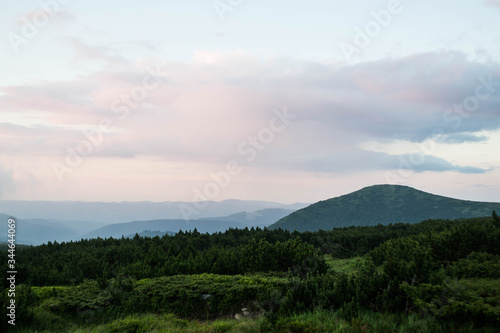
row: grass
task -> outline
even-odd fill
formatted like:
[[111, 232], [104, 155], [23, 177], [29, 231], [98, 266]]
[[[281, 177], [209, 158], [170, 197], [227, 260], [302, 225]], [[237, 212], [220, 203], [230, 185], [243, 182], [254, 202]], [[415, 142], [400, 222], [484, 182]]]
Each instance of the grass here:
[[21, 332], [31, 333], [60, 332], [77, 333], [92, 332], [96, 333], [133, 332], [139, 333], [144, 332], [161, 333], [165, 332], [202, 333], [232, 333], [241, 332], [252, 333], [261, 332], [260, 328], [264, 319], [260, 318], [253, 319], [245, 318], [240, 320], [232, 319], [220, 319], [212, 321], [201, 321], [180, 319], [172, 314], [144, 314], [142, 315], [131, 315], [105, 324], [88, 326], [79, 326], [75, 324], [69, 324], [65, 327], [57, 325], [40, 330], [24, 330]]
[[288, 332], [307, 333], [334, 332], [347, 333], [362, 332], [385, 333], [410, 333], [427, 332], [440, 333], [455, 332], [459, 333], [476, 332], [495, 332], [494, 328], [488, 329], [475, 329], [472, 324], [464, 325], [449, 323], [443, 323], [432, 317], [423, 317], [413, 314], [407, 316], [400, 314], [383, 314], [370, 311], [360, 311], [356, 318], [345, 319], [341, 310], [337, 311], [320, 310], [281, 319], [272, 327], [264, 318], [246, 318], [241, 320], [229, 319], [220, 319], [213, 321], [197, 321], [180, 319], [170, 314], [161, 315], [147, 314], [139, 316], [133, 315], [101, 325], [85, 328], [76, 328], [64, 330], [68, 332], [80, 333], [87, 332], [103, 333], [116, 332], [148, 332], [221, 333]]
[[353, 317], [342, 310], [317, 310], [287, 317], [279, 318], [273, 325], [262, 316], [256, 317], [249, 317], [238, 320], [228, 317], [224, 317], [209, 321], [182, 319], [172, 314], [154, 314], [150, 313], [129, 315], [107, 322], [82, 322], [78, 323], [65, 319], [61, 316], [55, 315], [43, 308], [37, 308], [35, 312], [35, 322], [45, 325], [34, 325], [30, 328], [18, 330], [21, 332], [31, 333], [54, 332], [69, 332], [78, 333], [89, 332], [102, 333], [125, 332], [145, 332], [224, 333], [289, 332], [304, 333], [337, 332], [349, 333], [353, 332], [396, 333], [404, 333], [431, 332], [435, 333], [454, 332], [460, 333], [473, 332], [496, 332], [494, 328], [475, 328], [472, 323], [456, 323], [448, 321], [440, 321], [434, 316], [421, 316], [417, 314], [389, 313], [382, 313], [365, 310], [358, 310]]
[[330, 255], [325, 255], [324, 258], [331, 271], [346, 273], [346, 274], [351, 275], [355, 274], [364, 261], [364, 257], [355, 257], [346, 259], [342, 259], [334, 258]]
[[442, 322], [433, 317], [424, 317], [414, 314], [407, 315], [399, 314], [384, 314], [365, 310], [359, 312], [355, 318], [345, 319], [341, 310], [337, 311], [320, 310], [294, 316], [280, 322], [277, 332], [339, 332], [343, 333], [360, 332], [387, 333], [414, 333], [425, 332], [442, 333], [455, 332], [459, 333], [474, 332], [496, 332], [495, 328], [474, 328], [473, 324], [458, 324], [450, 322]]
[[[18, 332], [95, 332], [99, 333], [118, 332], [209, 332], [296, 332], [300, 333], [329, 332], [495, 332], [493, 328], [474, 328], [472, 321], [480, 323], [482, 319], [469, 317], [469, 321], [459, 323], [439, 316], [440, 311], [446, 311], [450, 315], [465, 317], [462, 312], [472, 316], [477, 309], [489, 314], [491, 318], [500, 314], [498, 299], [500, 287], [500, 279], [463, 279], [450, 281], [447, 285], [447, 293], [438, 293], [438, 302], [434, 301], [432, 294], [421, 302], [432, 302], [426, 309], [438, 304], [437, 312], [427, 311], [424, 317], [416, 311], [407, 315], [400, 313], [382, 313], [365, 310], [355, 310], [354, 314], [350, 310], [334, 309], [315, 310], [295, 315], [276, 318], [276, 322], [271, 323], [267, 319], [255, 312], [256, 317], [247, 317], [240, 320], [233, 319], [229, 312], [221, 313], [213, 320], [202, 320], [187, 316], [160, 313], [160, 311], [173, 312], [163, 305], [155, 315], [144, 308], [145, 313], [126, 314], [126, 312], [110, 312], [110, 316], [99, 315], [99, 311], [104, 309], [106, 292], [99, 289], [96, 281], [89, 281], [79, 286], [49, 287], [31, 287], [39, 302], [33, 309], [33, 319], [32, 326]], [[164, 292], [184, 289], [193, 291], [197, 299], [204, 286], [221, 292], [225, 290], [221, 295], [238, 291], [238, 287], [247, 288], [254, 285], [267, 284], [271, 287], [276, 283], [285, 283], [286, 279], [273, 277], [249, 276], [222, 276], [210, 274], [166, 277], [136, 281], [135, 286], [147, 291], [155, 290], [159, 286], [167, 288]], [[364, 262], [364, 258], [336, 259], [329, 256], [324, 257], [332, 271], [355, 274]], [[416, 295], [428, 295], [425, 291], [426, 283], [416, 287]], [[78, 316], [68, 317], [67, 314], [76, 312]], [[450, 299], [442, 304], [443, 295]]]

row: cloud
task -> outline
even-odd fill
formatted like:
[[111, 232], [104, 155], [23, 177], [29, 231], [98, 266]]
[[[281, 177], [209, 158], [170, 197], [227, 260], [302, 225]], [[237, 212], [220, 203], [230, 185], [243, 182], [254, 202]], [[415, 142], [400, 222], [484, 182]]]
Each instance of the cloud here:
[[447, 135], [440, 137], [439, 137], [438, 141], [441, 142], [451, 144], [459, 144], [469, 142], [486, 142], [488, 139], [488, 137], [483, 135], [478, 135], [467, 133], [456, 133], [454, 134]]
[[14, 188], [14, 184], [12, 172], [6, 169], [1, 165], [0, 166], [0, 197], [5, 195], [8, 192], [13, 190]]
[[[296, 61], [285, 58], [260, 59], [241, 51], [226, 53], [198, 52], [191, 64], [157, 59], [143, 59], [137, 62], [114, 61], [113, 49], [101, 46], [90, 46], [77, 39], [68, 39], [80, 60], [104, 60], [104, 68], [70, 81], [46, 82], [0, 87], [0, 112], [7, 114], [18, 112], [40, 112], [43, 124], [35, 127], [3, 123], [0, 137], [0, 148], [13, 154], [28, 151], [50, 152], [64, 157], [66, 146], [73, 146], [85, 138], [82, 128], [95, 128], [103, 118], [111, 119], [116, 129], [103, 135], [103, 142], [94, 151], [92, 157], [151, 158], [177, 162], [224, 163], [232, 159], [246, 160], [238, 151], [238, 146], [267, 127], [273, 116], [273, 109], [285, 107], [297, 117], [259, 153], [252, 165], [263, 167], [339, 173], [355, 170], [381, 170], [397, 168], [405, 156], [363, 151], [357, 148], [360, 143], [372, 140], [386, 142], [398, 140], [420, 142], [433, 137], [436, 130], [441, 130], [447, 143], [485, 142], [488, 138], [471, 134], [483, 130], [500, 129], [500, 87], [495, 84], [500, 78], [489, 64], [471, 61], [459, 52], [428, 53], [347, 66], [336, 63], [317, 63]], [[455, 165], [441, 158], [426, 155], [424, 163], [415, 168], [415, 172], [433, 171], [437, 172], [484, 173], [489, 169]], [[483, 95], [476, 110], [470, 112], [464, 108], [454, 111], [454, 106], [470, 102], [480, 85], [480, 91]], [[145, 81], [155, 86], [140, 100], [130, 100], [133, 92], [140, 93]], [[161, 83], [155, 85], [150, 73], [162, 63]], [[116, 110], [117, 104], [128, 111], [126, 118]], [[485, 88], [484, 80], [493, 82]]]
[[19, 155], [27, 154], [32, 155], [49, 155], [58, 154], [68, 146], [68, 142], [76, 142], [86, 138], [81, 131], [75, 130], [70, 128], [66, 129], [62, 127], [46, 126], [41, 125], [37, 126], [25, 126], [7, 123], [0, 123], [0, 154]]
[[438, 172], [453, 171], [461, 173], [470, 174], [480, 174], [485, 173], [492, 170], [490, 169], [484, 169], [476, 167], [470, 166], [461, 166], [455, 165], [441, 158], [435, 156], [427, 155], [422, 155], [419, 156], [422, 162], [421, 164], [417, 163], [412, 164], [411, 162], [415, 155], [404, 155], [399, 157], [400, 161], [402, 159], [410, 162], [410, 169], [414, 168], [415, 172], [435, 171]]
[[72, 13], [68, 11], [63, 9], [59, 9], [55, 11], [50, 11], [52, 10], [47, 11], [43, 9], [39, 9], [37, 10], [29, 11], [20, 18], [14, 22], [15, 25], [22, 26], [26, 24], [26, 19], [30, 22], [49, 22], [60, 24], [67, 22], [71, 22], [76, 21], [76, 17]]
[[483, 1], [484, 4], [488, 6], [496, 8], [500, 10], [500, 0], [486, 0], [488, 1]]
[[67, 22], [72, 22], [77, 20], [77, 18], [70, 12], [66, 10], [60, 10], [54, 18], [53, 17], [54, 22], [60, 23]]
[[419, 173], [428, 171], [441, 172], [451, 171], [468, 174], [478, 174], [485, 173], [492, 170], [475, 167], [455, 165], [441, 158], [432, 155], [416, 154], [408, 154], [396, 155], [380, 152], [376, 152], [357, 149], [347, 149], [349, 150], [340, 151], [335, 154], [316, 154], [313, 156], [308, 156], [289, 158], [282, 161], [278, 158], [274, 160], [274, 167], [282, 169], [289, 169], [300, 165], [300, 170], [306, 170], [312, 172], [337, 173], [343, 173], [356, 172], [368, 170], [376, 171], [391, 170], [402, 170], [405, 172], [414, 172]]
[[66, 37], [60, 39], [61, 43], [74, 49], [76, 54], [73, 60], [74, 63], [79, 63], [85, 61], [102, 61], [110, 65], [121, 65], [126, 66], [130, 63], [124, 58], [115, 54], [119, 53], [110, 47], [102, 45], [90, 45], [86, 43], [78, 38], [74, 37]]
[[499, 187], [500, 186], [488, 184], [473, 184], [471, 185], [470, 186], [470, 187], [479, 188], [490, 188], [495, 189]]

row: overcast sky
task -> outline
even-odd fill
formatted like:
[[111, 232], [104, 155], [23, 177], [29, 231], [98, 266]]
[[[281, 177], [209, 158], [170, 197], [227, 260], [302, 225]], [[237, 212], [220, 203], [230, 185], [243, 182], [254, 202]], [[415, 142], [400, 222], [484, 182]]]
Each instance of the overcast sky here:
[[407, 185], [436, 194], [466, 199], [500, 202], [500, 0], [385, 1], [207, 0], [164, 1], [26, 0], [3, 4], [0, 16], [0, 198], [23, 200], [150, 201], [224, 200], [230, 198], [292, 202], [313, 202], [347, 193], [370, 185], [387, 183]]

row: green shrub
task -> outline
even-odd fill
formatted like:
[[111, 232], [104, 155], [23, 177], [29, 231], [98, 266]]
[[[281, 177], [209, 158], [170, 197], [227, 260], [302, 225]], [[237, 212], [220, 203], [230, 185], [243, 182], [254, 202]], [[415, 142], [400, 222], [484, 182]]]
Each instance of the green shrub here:
[[451, 281], [442, 285], [421, 284], [417, 286], [410, 286], [406, 283], [402, 283], [402, 288], [411, 302], [413, 311], [417, 311], [427, 317], [433, 317], [444, 320], [452, 320], [456, 322], [466, 322], [483, 323], [496, 325], [500, 325], [500, 280], [475, 279], [477, 280], [459, 280]]
[[472, 252], [465, 258], [460, 259], [449, 266], [447, 270], [449, 274], [461, 278], [500, 278], [500, 256], [482, 252]]

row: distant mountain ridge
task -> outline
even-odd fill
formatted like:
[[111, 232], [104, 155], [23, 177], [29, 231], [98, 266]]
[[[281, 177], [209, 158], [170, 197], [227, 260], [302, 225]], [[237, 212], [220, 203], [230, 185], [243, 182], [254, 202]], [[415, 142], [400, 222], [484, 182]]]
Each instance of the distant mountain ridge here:
[[211, 219], [209, 220], [228, 221], [233, 221], [238, 222], [244, 225], [258, 227], [266, 227], [274, 223], [280, 219], [292, 213], [295, 210], [276, 208], [267, 208], [269, 209], [264, 209], [253, 212], [241, 212], [233, 214], [223, 217], [205, 218], [199, 220], [204, 220]]
[[173, 232], [166, 231], [164, 232], [157, 230], [151, 231], [153, 230], [145, 230], [139, 233], [134, 233], [124, 236], [126, 238], [133, 238], [137, 235], [140, 237], [148, 237], [153, 238], [157, 236], [161, 238], [162, 237], [165, 235], [172, 236], [176, 234]]
[[[194, 204], [190, 202], [152, 202], [148, 201], [140, 202], [90, 202], [68, 201], [28, 201], [0, 200], [0, 212], [14, 216], [20, 219], [37, 219], [71, 221], [94, 221], [106, 224], [127, 222], [141, 220], [168, 219], [188, 219], [213, 218], [243, 212], [253, 212], [265, 209], [276, 208], [294, 211], [309, 205], [304, 203], [286, 204], [274, 202], [230, 199], [218, 202], [211, 201]], [[195, 208], [201, 206], [205, 207], [202, 209]], [[187, 212], [189, 216], [182, 215]]]
[[167, 219], [161, 219], [159, 220], [135, 221], [124, 223], [110, 224], [86, 234], [81, 237], [86, 238], [107, 238], [111, 237], [116, 238], [120, 238], [123, 236], [128, 236], [132, 234], [144, 232], [146, 230], [156, 230], [162, 232], [173, 232], [193, 230], [196, 228], [199, 233], [212, 233], [226, 230], [230, 228], [245, 228], [246, 226], [240, 223], [232, 221], [202, 220], [183, 220], [177, 219], [173, 220]]
[[365, 226], [394, 223], [416, 223], [428, 219], [454, 219], [490, 216], [493, 210], [500, 211], [500, 203], [488, 202], [478, 202], [462, 200], [432, 194], [406, 186], [396, 185], [374, 185], [346, 195], [318, 202], [302, 209], [298, 210], [268, 227], [272, 229], [281, 228], [288, 230], [307, 231], [328, 230], [339, 227], [358, 226]]
[[92, 231], [82, 236], [84, 238], [109, 237], [120, 238], [123, 236], [128, 237], [136, 233], [140, 234], [147, 230], [154, 230], [154, 231], [175, 233], [181, 230], [186, 231], [197, 229], [199, 233], [207, 233], [222, 232], [230, 228], [236, 228], [241, 229], [255, 227], [266, 227], [283, 217], [288, 215], [294, 211], [278, 208], [276, 209], [266, 209], [253, 212], [241, 212], [227, 216], [192, 220], [170, 219], [165, 219], [138, 221], [123, 223], [110, 224], [98, 229]]
[[[78, 240], [82, 238], [111, 237], [117, 238], [126, 237], [134, 237], [136, 233], [142, 236], [154, 237], [155, 235], [174, 234], [180, 230], [186, 231], [197, 229], [200, 233], [224, 231], [229, 228], [266, 227], [294, 211], [280, 208], [268, 208], [252, 212], [241, 212], [225, 216], [193, 220], [175, 219], [162, 219], [129, 221], [122, 223], [107, 224], [89, 221], [65, 221], [49, 219], [22, 219], [14, 218], [17, 222], [16, 239], [19, 244], [30, 244], [37, 245], [51, 241], [56, 241], [60, 242], [74, 240]], [[0, 220], [4, 221], [0, 230], [0, 242], [7, 242], [7, 220], [12, 215], [0, 214]]]
[[[198, 231], [209, 232], [223, 231], [229, 228], [242, 228], [254, 226], [265, 227], [294, 211], [309, 205], [300, 203], [290, 204], [285, 204], [273, 202], [231, 199], [218, 202], [213, 201], [196, 204], [197, 208], [204, 205], [204, 209], [197, 209], [192, 202], [89, 202], [67, 201], [30, 201], [0, 200], [0, 220], [4, 221], [0, 228], [0, 242], [7, 240], [7, 219], [12, 215], [19, 223], [19, 229], [16, 235], [18, 244], [28, 244], [37, 245], [51, 241], [56, 241], [60, 242], [80, 239], [88, 234], [98, 237], [117, 237], [139, 234], [147, 230], [166, 232], [176, 232], [180, 230], [190, 230], [182, 223], [173, 224], [174, 229], [157, 228], [155, 223], [148, 225], [147, 221], [160, 220], [165, 221], [172, 220], [193, 221], [189, 226], [196, 226], [200, 219], [216, 221], [210, 226], [203, 222]], [[106, 225], [122, 223], [130, 223], [130, 221], [145, 221], [144, 227], [141, 223], [137, 223], [128, 232], [116, 230], [119, 226], [103, 229], [104, 234], [100, 235], [92, 232]], [[189, 218], [182, 215], [183, 211], [194, 212]]]
[[[37, 245], [51, 241], [57, 240], [59, 242], [74, 240], [79, 239], [79, 236], [90, 231], [103, 226], [103, 224], [98, 222], [86, 221], [74, 222], [76, 221], [64, 221], [48, 219], [19, 219], [15, 216], [16, 226], [15, 238], [17, 244], [30, 244]], [[8, 234], [7, 220], [13, 217], [12, 215], [2, 214], [0, 212], [0, 221], [2, 221], [0, 229], [0, 242], [6, 242]]]

